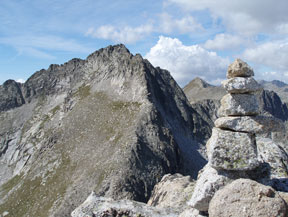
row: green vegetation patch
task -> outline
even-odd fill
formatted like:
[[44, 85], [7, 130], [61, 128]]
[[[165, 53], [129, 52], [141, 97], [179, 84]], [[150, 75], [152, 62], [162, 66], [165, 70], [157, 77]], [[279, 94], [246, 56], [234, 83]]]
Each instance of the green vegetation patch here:
[[[19, 188], [10, 194], [8, 198], [0, 207], [0, 213], [3, 213], [5, 211], [9, 212], [9, 216], [21, 217], [28, 216], [47, 217], [49, 210], [53, 205], [56, 200], [63, 197], [70, 182], [70, 181], [66, 173], [70, 174], [73, 169], [69, 158], [63, 157], [61, 163], [57, 169], [55, 173], [49, 175], [44, 183], [41, 177], [33, 178], [35, 179], [24, 178], [23, 182]], [[19, 182], [20, 176], [15, 177], [1, 187], [6, 191], [16, 186], [15, 185]]]
[[91, 88], [88, 84], [87, 86], [83, 85], [73, 94], [76, 96], [80, 97], [80, 99], [83, 99], [90, 95], [90, 90]]

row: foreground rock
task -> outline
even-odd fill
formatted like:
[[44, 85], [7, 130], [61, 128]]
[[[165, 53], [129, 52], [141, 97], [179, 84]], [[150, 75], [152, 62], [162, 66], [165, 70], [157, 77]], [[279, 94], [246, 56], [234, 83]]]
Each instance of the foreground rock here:
[[75, 209], [71, 214], [72, 217], [84, 217], [107, 216], [116, 216], [139, 217], [164, 217], [162, 216], [171, 217], [176, 217], [179, 215], [172, 210], [168, 209], [162, 209], [154, 207], [149, 206], [143, 203], [127, 200], [114, 200], [110, 198], [101, 197], [97, 197], [93, 191], [89, 196], [85, 201], [85, 202]]
[[154, 206], [160, 208], [170, 208], [176, 211], [182, 212], [183, 211], [188, 208], [187, 207], [187, 201], [190, 197], [192, 194], [194, 189], [195, 183], [190, 176], [184, 176], [180, 174], [167, 174], [162, 178], [160, 182], [156, 184], [154, 188], [151, 196], [147, 204], [151, 206]]
[[209, 165], [206, 165], [203, 169], [199, 174], [198, 176], [196, 185], [192, 196], [190, 200], [189, 201], [189, 205], [199, 210], [200, 211], [207, 211], [209, 206], [209, 203], [212, 198], [217, 190], [221, 189], [224, 186], [231, 181], [231, 179], [224, 175], [220, 173]]
[[273, 188], [263, 185], [251, 180], [245, 179], [238, 179], [217, 192], [212, 199], [209, 206], [209, 217], [226, 217], [235, 216], [244, 217], [248, 216], [253, 217], [266, 217], [270, 216], [285, 217], [288, 215], [287, 207], [285, 202]]

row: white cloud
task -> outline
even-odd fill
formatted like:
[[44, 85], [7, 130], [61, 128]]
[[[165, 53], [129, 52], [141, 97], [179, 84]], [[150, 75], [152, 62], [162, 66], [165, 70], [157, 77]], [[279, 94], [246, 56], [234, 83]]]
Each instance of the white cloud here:
[[152, 47], [145, 57], [155, 66], [160, 66], [161, 68], [168, 69], [177, 82], [182, 86], [184, 85], [197, 76], [202, 78], [210, 82], [216, 81], [218, 78], [224, 79], [229, 62], [230, 61], [219, 56], [214, 52], [210, 52], [198, 45], [187, 46], [183, 45], [180, 40], [167, 37], [160, 36], [160, 37], [156, 45]]
[[19, 79], [17, 79], [16, 82], [23, 83], [25, 83], [25, 80], [21, 78]]
[[236, 35], [224, 34], [218, 34], [211, 40], [207, 40], [204, 46], [206, 49], [217, 50], [232, 50], [239, 47], [244, 45], [247, 44], [247, 41], [241, 37]]
[[283, 40], [279, 41], [272, 41], [264, 43], [261, 44], [255, 47], [246, 49], [243, 54], [243, 58], [249, 61], [251, 61], [255, 63], [267, 66], [275, 69], [281, 71], [285, 70], [288, 71], [288, 56], [287, 58], [288, 50], [288, 40]]
[[167, 0], [167, 2], [181, 6], [185, 10], [191, 10], [191, 11], [208, 9], [211, 13], [211, 14], [215, 19], [220, 18], [223, 22], [229, 29], [239, 33], [249, 35], [256, 34], [259, 32], [267, 32], [272, 33], [276, 30], [282, 25], [288, 23], [288, 18], [287, 14], [288, 2], [287, 0], [277, 0], [275, 3], [275, 0], [252, 0], [254, 1], [248, 0], [235, 1], [227, 0], [200, 0]]
[[144, 38], [145, 36], [153, 31], [153, 26], [150, 24], [145, 24], [147, 25], [142, 25], [134, 28], [129, 26], [126, 26], [122, 28], [121, 27], [117, 27], [110, 25], [103, 25], [96, 29], [90, 27], [86, 33], [86, 36], [91, 36], [95, 38], [98, 38], [108, 40], [112, 40], [113, 42], [122, 43], [128, 43], [126, 44], [134, 43]]
[[73, 40], [65, 39], [60, 37], [52, 36], [43, 36], [27, 35], [22, 36], [0, 37], [0, 44], [8, 45], [14, 47], [18, 52], [18, 56], [23, 54], [43, 59], [54, 59], [56, 58], [47, 51], [63, 51], [70, 52], [89, 53], [92, 51], [91, 48], [85, 46]]
[[166, 13], [162, 13], [160, 16], [161, 20], [159, 28], [160, 30], [161, 31], [165, 33], [172, 33], [177, 31], [181, 33], [182, 34], [194, 32], [198, 30], [203, 30], [203, 27], [191, 16], [187, 16], [180, 19], [176, 19]]

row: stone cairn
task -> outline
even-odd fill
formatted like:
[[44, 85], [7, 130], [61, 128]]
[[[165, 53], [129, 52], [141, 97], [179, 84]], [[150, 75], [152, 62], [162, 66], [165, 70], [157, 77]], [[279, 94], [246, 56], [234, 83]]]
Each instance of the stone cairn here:
[[260, 85], [253, 79], [254, 73], [252, 69], [246, 63], [237, 58], [228, 68], [227, 75], [227, 80], [223, 81], [222, 85], [228, 93], [221, 100], [221, 105], [218, 111], [219, 118], [214, 122], [215, 126], [212, 131], [212, 134], [206, 145], [207, 146], [208, 164], [200, 171], [194, 191], [189, 203], [193, 207], [201, 211], [207, 212], [209, 207], [209, 203], [216, 191], [223, 187], [234, 180], [240, 178], [250, 178], [254, 175], [263, 174], [263, 171], [259, 171], [263, 162], [259, 157], [259, 151], [256, 144], [256, 136], [266, 131], [270, 131], [273, 127], [279, 127], [279, 122], [275, 122], [272, 117], [266, 117], [258, 115], [260, 114], [256, 93], [262, 90]]

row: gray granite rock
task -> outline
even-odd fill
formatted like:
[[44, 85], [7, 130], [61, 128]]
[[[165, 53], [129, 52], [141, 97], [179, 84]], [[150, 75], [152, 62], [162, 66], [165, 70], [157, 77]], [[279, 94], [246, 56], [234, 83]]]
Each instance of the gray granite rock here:
[[184, 211], [187, 207], [187, 201], [191, 196], [193, 192], [195, 184], [195, 181], [189, 176], [184, 176], [180, 174], [177, 173], [177, 174], [170, 175], [172, 174], [167, 174], [162, 178], [160, 182], [155, 185], [151, 196], [148, 202], [147, 203], [148, 205], [153, 206], [160, 208], [172, 208], [180, 212]]
[[231, 179], [221, 174], [215, 169], [208, 164], [203, 168], [203, 169], [201, 173], [199, 173], [196, 185], [193, 193], [191, 198], [188, 203], [189, 203], [189, 205], [201, 211], [208, 211], [209, 204], [216, 191], [225, 186], [229, 181], [230, 183]]
[[260, 115], [258, 116], [243, 116], [227, 117], [223, 117], [219, 118], [214, 122], [215, 126], [222, 129], [226, 129], [234, 131], [242, 132], [257, 133], [275, 132], [279, 132], [284, 131], [285, 127], [282, 121], [272, 116], [264, 116]]
[[209, 217], [232, 217], [230, 216], [244, 217], [248, 216], [253, 217], [266, 217], [270, 216], [285, 217], [288, 215], [286, 203], [273, 188], [263, 185], [251, 180], [247, 179], [238, 179], [229, 184], [222, 189], [216, 192], [210, 203], [209, 208]]
[[[256, 141], [259, 159], [260, 160], [268, 164], [269, 164], [270, 170], [270, 178], [284, 178], [288, 179], [288, 156], [286, 152], [270, 138], [256, 137]], [[287, 188], [288, 190], [288, 185]]]
[[246, 170], [251, 170], [255, 168], [259, 165], [257, 158], [257, 150], [255, 141], [255, 137], [252, 135], [247, 133], [235, 132], [224, 130], [217, 128], [213, 128], [211, 136], [207, 143], [207, 151], [209, 162], [214, 169], [237, 170], [241, 171]]
[[161, 217], [165, 216], [170, 217], [176, 217], [179, 215], [173, 212], [173, 210], [169, 209], [162, 209], [154, 207], [149, 206], [146, 204], [134, 201], [128, 200], [114, 200], [110, 198], [98, 197], [93, 191], [84, 202], [71, 213], [71, 217], [84, 217], [107, 216], [122, 216], [137, 217], [141, 216], [146, 217]]
[[218, 115], [221, 117], [230, 116], [238, 116], [255, 115], [259, 114], [259, 110], [258, 101], [255, 95], [251, 94], [226, 94], [221, 100], [221, 105], [218, 111]]
[[227, 73], [227, 78], [242, 77], [249, 77], [254, 76], [254, 73], [252, 69], [248, 64], [240, 59], [236, 59], [233, 63], [229, 65]]
[[244, 78], [246, 77], [235, 77], [223, 81], [222, 84], [222, 85], [226, 90], [229, 93], [253, 93], [262, 90], [262, 89], [261, 85], [257, 83], [257, 82], [254, 78], [250, 77]]

